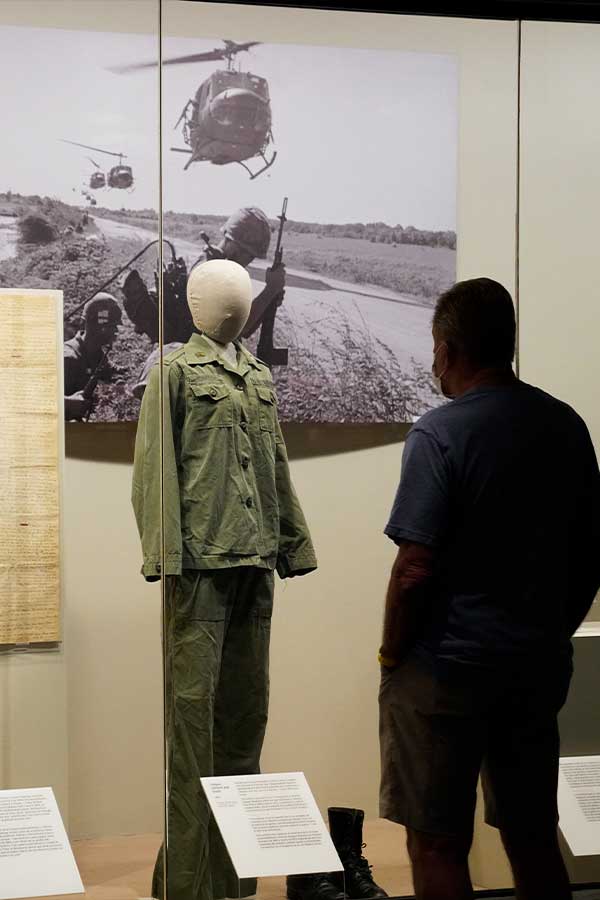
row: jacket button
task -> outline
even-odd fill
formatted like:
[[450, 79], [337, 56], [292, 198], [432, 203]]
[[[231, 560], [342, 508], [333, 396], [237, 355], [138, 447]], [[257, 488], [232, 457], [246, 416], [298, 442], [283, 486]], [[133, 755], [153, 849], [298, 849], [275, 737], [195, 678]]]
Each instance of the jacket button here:
[[156, 564], [156, 570], [157, 574], [160, 574], [161, 572], [161, 564], [159, 563], [160, 564]]
[[217, 395], [217, 391], [215, 388], [211, 388], [210, 393], [211, 396], [214, 397]]
[[249, 509], [250, 508], [253, 506], [253, 501], [251, 497], [248, 497], [246, 501], [246, 505]]
[[249, 464], [249, 458], [246, 456], [244, 456], [241, 461], [241, 464], [244, 469], [248, 468]]
[[246, 432], [248, 427], [246, 422], [245, 421], [241, 421], [240, 424], [240, 428], [245, 432]]

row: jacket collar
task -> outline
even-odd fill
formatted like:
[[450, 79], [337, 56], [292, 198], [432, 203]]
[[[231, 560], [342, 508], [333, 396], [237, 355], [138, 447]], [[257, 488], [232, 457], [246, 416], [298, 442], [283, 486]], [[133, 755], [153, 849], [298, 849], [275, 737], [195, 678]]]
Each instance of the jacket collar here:
[[215, 363], [228, 371], [245, 376], [250, 368], [260, 369], [260, 365], [239, 340], [233, 342], [238, 352], [238, 367], [231, 366], [224, 358], [220, 357], [215, 349], [203, 334], [194, 332], [184, 347], [185, 360], [188, 365], [206, 365]]

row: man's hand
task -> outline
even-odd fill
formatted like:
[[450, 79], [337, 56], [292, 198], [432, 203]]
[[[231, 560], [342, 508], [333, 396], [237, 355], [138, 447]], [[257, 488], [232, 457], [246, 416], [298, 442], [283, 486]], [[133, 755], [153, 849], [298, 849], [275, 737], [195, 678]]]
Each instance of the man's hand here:
[[92, 399], [86, 399], [83, 394], [81, 390], [69, 396], [65, 396], [64, 400], [65, 408], [65, 420], [82, 420], [88, 413], [91, 408], [92, 403]]
[[389, 655], [384, 647], [381, 647], [378, 656], [378, 662], [382, 668], [390, 671], [396, 668], [400, 664], [401, 660], [395, 658]]
[[282, 293], [284, 291], [286, 278], [285, 266], [282, 264], [274, 268], [267, 268], [265, 272], [265, 278], [266, 286], [271, 296]]

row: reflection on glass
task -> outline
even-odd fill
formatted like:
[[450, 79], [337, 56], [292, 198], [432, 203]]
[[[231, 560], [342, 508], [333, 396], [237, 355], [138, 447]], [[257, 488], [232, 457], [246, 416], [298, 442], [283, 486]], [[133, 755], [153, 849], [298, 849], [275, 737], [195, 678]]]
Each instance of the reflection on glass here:
[[[233, 885], [218, 836], [196, 781], [200, 775], [257, 772], [263, 739], [246, 735], [256, 716], [266, 723], [264, 654], [254, 657], [248, 624], [238, 629], [234, 614], [253, 586], [250, 573], [238, 584], [238, 569], [257, 570], [252, 522], [280, 534], [283, 544], [291, 523], [278, 517], [283, 505], [277, 485], [267, 498], [252, 480], [284, 452], [279, 423], [406, 423], [442, 401], [430, 378], [430, 322], [434, 298], [454, 281], [456, 269], [456, 210], [458, 59], [454, 52], [399, 39], [397, 50], [362, 49], [359, 25], [354, 46], [335, 46], [336, 15], [316, 13], [311, 27], [304, 28], [298, 10], [268, 12], [247, 4], [232, 34], [224, 11], [172, 0], [164, 4], [163, 71], [163, 228], [191, 282], [205, 261], [230, 261], [246, 269], [251, 281], [251, 307], [231, 356], [207, 339], [206, 320], [195, 315], [196, 332], [169, 345], [163, 413], [168, 424], [163, 478], [188, 477], [177, 503], [165, 508], [166, 523], [180, 515], [182, 564], [167, 580], [167, 622], [169, 783], [168, 898], [245, 896], [255, 884]], [[364, 718], [357, 672], [329, 629], [341, 629], [359, 604], [345, 581], [344, 604], [338, 596], [340, 553], [318, 504], [307, 527], [318, 529], [327, 548], [319, 575], [291, 587], [296, 603], [274, 593], [279, 625], [270, 672], [275, 705], [261, 765], [266, 772], [305, 770], [345, 867], [344, 873], [294, 874], [258, 883], [258, 894], [295, 900], [341, 900], [345, 888], [355, 897], [380, 897], [410, 889], [406, 855], [399, 858], [397, 828], [377, 818], [376, 766], [359, 747], [364, 722], [373, 723], [376, 686]], [[237, 561], [212, 574], [221, 577], [220, 604], [215, 604], [207, 575], [224, 548], [238, 547]], [[230, 497], [238, 504], [230, 520], [244, 529], [240, 546], [218, 532], [230, 514]], [[181, 299], [164, 281], [164, 321]], [[380, 612], [370, 610], [364, 629], [379, 631]], [[321, 610], [331, 602], [341, 604], [335, 625]], [[239, 368], [247, 353], [260, 361], [246, 375]], [[207, 543], [186, 555], [186, 543], [198, 539]], [[256, 385], [259, 408], [252, 410], [252, 384]], [[184, 872], [196, 876], [196, 888], [185, 883]], [[202, 712], [191, 709], [202, 698]]]

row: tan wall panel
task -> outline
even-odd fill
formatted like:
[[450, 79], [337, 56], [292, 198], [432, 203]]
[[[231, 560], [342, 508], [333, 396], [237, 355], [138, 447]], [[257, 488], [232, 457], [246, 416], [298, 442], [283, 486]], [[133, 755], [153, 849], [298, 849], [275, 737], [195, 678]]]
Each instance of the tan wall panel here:
[[10, 653], [0, 657], [0, 789], [49, 786], [53, 788], [62, 814], [67, 819], [69, 811], [67, 716], [67, 698], [65, 656], [63, 651], [46, 652], [26, 651], [19, 653]]
[[162, 820], [162, 689], [160, 653], [160, 585], [146, 583], [140, 574], [141, 554], [130, 498], [131, 469], [129, 465], [69, 458], [66, 465], [65, 552], [66, 593], [69, 605], [65, 637], [68, 656], [69, 718], [69, 779], [72, 835], [76, 837], [160, 831]]
[[600, 80], [600, 24], [525, 23], [523, 32], [522, 109], [520, 288], [521, 300], [521, 363], [523, 376], [575, 406], [590, 426], [597, 448], [600, 449], [600, 407], [598, 403], [600, 308], [600, 270], [598, 264], [598, 211], [600, 207], [600, 174], [597, 167], [600, 150], [600, 118], [592, 113]]

